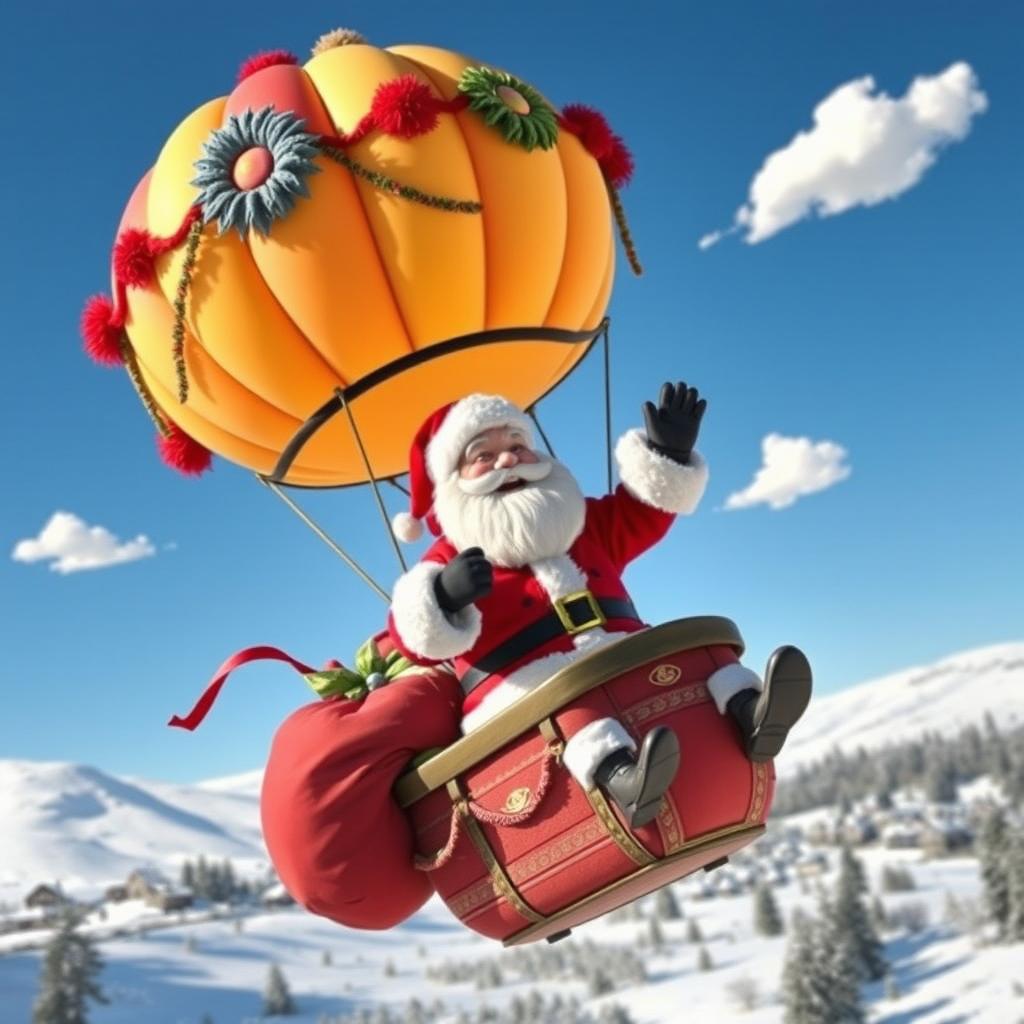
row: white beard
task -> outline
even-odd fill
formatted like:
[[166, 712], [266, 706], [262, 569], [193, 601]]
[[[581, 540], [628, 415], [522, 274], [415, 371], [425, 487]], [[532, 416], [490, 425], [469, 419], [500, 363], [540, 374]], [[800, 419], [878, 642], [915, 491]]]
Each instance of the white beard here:
[[585, 498], [571, 473], [559, 462], [551, 460], [549, 473], [544, 479], [528, 482], [518, 489], [480, 494], [466, 494], [460, 486], [457, 472], [435, 486], [434, 512], [445, 535], [458, 550], [479, 546], [490, 561], [504, 567], [517, 568], [539, 560], [565, 554], [583, 530], [586, 511]]

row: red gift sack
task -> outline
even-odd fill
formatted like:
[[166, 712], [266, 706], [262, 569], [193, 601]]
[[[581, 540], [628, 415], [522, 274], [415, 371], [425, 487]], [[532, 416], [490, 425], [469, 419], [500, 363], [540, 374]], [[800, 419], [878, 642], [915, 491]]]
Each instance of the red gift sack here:
[[[712, 672], [742, 654], [742, 640], [730, 620], [707, 617], [673, 622], [636, 634], [577, 661], [487, 724], [402, 779], [397, 792], [412, 818], [419, 864], [458, 919], [477, 932], [513, 944], [553, 936], [700, 868], [718, 862], [763, 832], [775, 784], [772, 764], [753, 764], [744, 755], [735, 725], [718, 711], [704, 683]], [[673, 727], [681, 743], [681, 767], [656, 820], [632, 833], [598, 788], [586, 793], [558, 760], [565, 740], [590, 720], [607, 715], [618, 719], [638, 742], [655, 723]]]

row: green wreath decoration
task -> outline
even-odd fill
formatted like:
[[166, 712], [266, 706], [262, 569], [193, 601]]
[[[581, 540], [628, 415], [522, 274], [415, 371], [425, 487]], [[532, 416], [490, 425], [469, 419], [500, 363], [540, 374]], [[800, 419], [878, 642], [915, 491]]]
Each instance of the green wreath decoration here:
[[555, 113], [534, 88], [509, 74], [484, 67], [468, 67], [461, 73], [457, 89], [468, 98], [470, 109], [482, 114], [487, 124], [500, 130], [506, 140], [530, 151], [538, 147], [545, 150], [555, 146], [558, 134], [558, 125]]

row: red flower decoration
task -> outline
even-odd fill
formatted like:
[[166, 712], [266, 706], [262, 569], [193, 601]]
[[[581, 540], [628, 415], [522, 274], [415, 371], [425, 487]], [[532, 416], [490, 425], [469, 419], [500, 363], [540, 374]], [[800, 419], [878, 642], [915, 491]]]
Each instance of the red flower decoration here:
[[114, 246], [113, 259], [114, 270], [117, 280], [128, 286], [145, 287], [152, 281], [154, 272], [154, 261], [151, 245], [154, 239], [149, 232], [142, 229], [128, 228], [119, 235]]
[[380, 85], [376, 91], [371, 106], [371, 115], [378, 128], [390, 135], [410, 139], [433, 130], [438, 124], [438, 104], [429, 87], [410, 73]]
[[197, 476], [209, 469], [212, 463], [211, 452], [173, 423], [168, 421], [168, 436], [157, 435], [157, 444], [161, 459], [169, 466], [185, 475]]
[[634, 169], [634, 161], [631, 153], [623, 141], [619, 136], [613, 136], [613, 144], [608, 154], [599, 160], [602, 171], [606, 179], [613, 187], [620, 188], [627, 184], [631, 179]]
[[564, 108], [561, 119], [563, 128], [577, 136], [590, 154], [599, 161], [608, 155], [614, 143], [615, 138], [606, 119], [600, 112], [581, 104], [572, 104]]
[[123, 361], [121, 349], [122, 327], [113, 325], [114, 308], [110, 299], [104, 295], [95, 295], [87, 301], [80, 318], [80, 328], [86, 353], [97, 363], [108, 366], [120, 365]]
[[293, 54], [284, 50], [276, 50], [258, 53], [248, 58], [240, 67], [237, 78], [238, 84], [257, 72], [271, 66], [280, 65], [295, 65], [299, 63], [298, 58]]

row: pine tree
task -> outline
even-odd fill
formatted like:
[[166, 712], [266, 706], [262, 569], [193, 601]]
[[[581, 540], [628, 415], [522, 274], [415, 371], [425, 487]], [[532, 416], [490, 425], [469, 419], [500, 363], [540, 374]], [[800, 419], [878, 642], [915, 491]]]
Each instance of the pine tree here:
[[706, 947], [701, 944], [698, 954], [696, 966], [698, 971], [708, 971], [712, 970], [714, 966], [713, 961]]
[[193, 888], [197, 897], [208, 900], [211, 899], [211, 877], [210, 868], [202, 854], [198, 859], [194, 869], [194, 884]]
[[1012, 942], [1024, 941], [1024, 832], [1019, 831], [1013, 835], [1008, 844], [1005, 858], [1007, 887], [1008, 909], [1005, 931], [1006, 938]]
[[187, 860], [182, 864], [180, 880], [182, 886], [187, 889], [194, 891], [195, 885], [195, 868], [191, 861]]
[[103, 968], [103, 961], [91, 938], [77, 931], [79, 920], [75, 914], [65, 911], [44, 953], [39, 992], [33, 1008], [32, 1024], [87, 1024], [88, 1018], [87, 1002], [91, 1000], [103, 1004], [108, 1002], [96, 979]]
[[321, 955], [321, 966], [328, 967], [333, 966], [333, 958], [331, 952], [328, 950], [324, 950]]
[[686, 940], [691, 943], [699, 943], [703, 941], [703, 937], [702, 932], [696, 919], [688, 918]]
[[885, 931], [889, 928], [889, 920], [882, 900], [876, 895], [872, 901], [870, 909], [870, 919], [877, 933]]
[[829, 1024], [827, 1015], [829, 1007], [828, 980], [824, 975], [817, 945], [818, 922], [797, 910], [791, 920], [782, 977], [783, 1024]]
[[656, 916], [664, 921], [681, 919], [683, 915], [675, 896], [670, 887], [663, 887], [656, 892], [654, 900], [654, 908]]
[[648, 939], [653, 950], [657, 951], [663, 948], [665, 941], [664, 934], [658, 921], [657, 917], [652, 917], [649, 922], [648, 929]]
[[978, 840], [978, 852], [986, 907], [1001, 937], [1006, 935], [1010, 911], [1009, 884], [1007, 865], [1007, 855], [1009, 843], [1005, 816], [1002, 811], [996, 811], [988, 815], [983, 825]]
[[283, 1016], [294, 1015], [297, 1011], [296, 1007], [283, 973], [277, 964], [273, 964], [269, 967], [263, 997], [263, 1016]]
[[867, 887], [863, 867], [848, 847], [844, 847], [840, 859], [840, 870], [835, 901], [832, 911], [836, 931], [850, 938], [862, 976], [873, 981], [880, 980], [886, 973], [888, 966], [883, 954], [883, 945], [872, 924], [864, 899]]
[[776, 936], [782, 934], [784, 930], [783, 922], [774, 895], [770, 886], [763, 882], [759, 882], [754, 895], [754, 919], [755, 931], [764, 936]]

